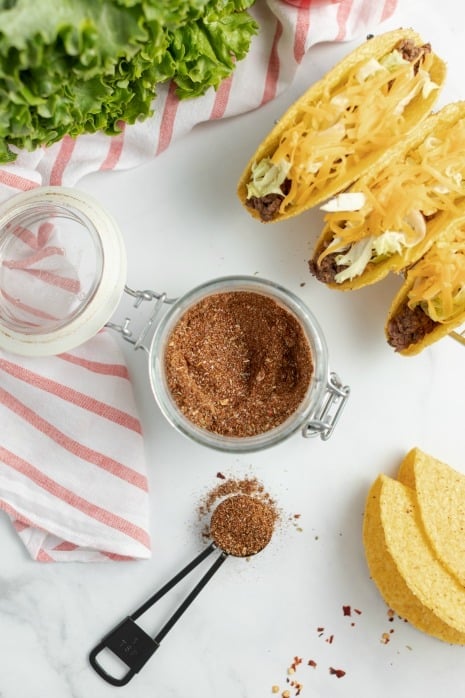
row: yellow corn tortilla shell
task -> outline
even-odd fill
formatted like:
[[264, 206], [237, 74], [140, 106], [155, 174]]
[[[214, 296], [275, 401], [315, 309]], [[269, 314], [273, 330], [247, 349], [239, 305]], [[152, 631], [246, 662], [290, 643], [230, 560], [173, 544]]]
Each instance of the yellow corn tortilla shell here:
[[414, 488], [422, 523], [429, 542], [437, 557], [449, 572], [465, 587], [465, 475], [456, 471], [453, 468], [416, 448], [411, 450], [406, 456], [399, 469], [398, 480]]
[[387, 548], [401, 576], [412, 593], [428, 609], [445, 623], [461, 633], [465, 633], [465, 589], [440, 561], [433, 550], [426, 535], [418, 508], [415, 491], [394, 479], [381, 475], [380, 502], [380, 515]]
[[[311, 105], [316, 105], [321, 100], [328, 100], [337, 88], [345, 83], [346, 77], [358, 64], [362, 64], [371, 58], [379, 59], [391, 52], [400, 41], [411, 39], [418, 45], [425, 44], [420, 35], [412, 29], [397, 29], [374, 37], [366, 41], [341, 60], [321, 79], [315, 83], [295, 102], [287, 110], [263, 141], [250, 159], [239, 180], [237, 190], [238, 197], [248, 212], [254, 217], [261, 220], [260, 215], [257, 211], [247, 206], [247, 185], [250, 180], [253, 166], [264, 158], [272, 156], [277, 148], [282, 136], [293, 124], [298, 123], [305, 108]], [[405, 118], [402, 128], [397, 135], [398, 140], [408, 133], [429, 114], [445, 82], [446, 63], [433, 52], [433, 61], [430, 73], [431, 80], [439, 86], [426, 97], [416, 96], [407, 106], [404, 111]], [[323, 190], [316, 189], [313, 197], [309, 198], [304, 206], [292, 206], [286, 211], [278, 213], [271, 222], [281, 221], [311, 208], [346, 188], [377, 161], [387, 148], [374, 150], [352, 167], [343, 181], [339, 181]]]
[[[461, 217], [443, 225], [441, 233], [433, 242], [429, 250], [412, 266], [407, 271], [405, 280], [393, 300], [390, 307], [385, 325], [385, 335], [388, 343], [390, 339], [390, 324], [403, 309], [407, 305], [415, 280], [412, 276], [413, 273], [421, 272], [422, 268], [427, 266], [431, 253], [434, 253], [434, 247], [438, 242], [443, 245], [450, 239], [458, 240], [457, 230], [463, 238], [463, 253], [465, 257], [465, 217]], [[419, 337], [404, 348], [395, 350], [400, 354], [406, 356], [416, 355], [426, 348], [449, 334], [465, 322], [465, 303], [462, 311], [454, 314], [449, 321], [441, 322], [436, 322], [431, 330], [425, 333], [423, 337]], [[462, 283], [465, 287], [465, 275]], [[450, 255], [454, 254], [451, 250]], [[462, 240], [460, 244], [462, 249]]]
[[418, 629], [445, 642], [461, 645], [465, 644], [465, 634], [452, 627], [442, 620], [429, 608], [422, 603], [412, 592], [401, 575], [387, 546], [381, 515], [381, 494], [383, 487], [383, 478], [379, 476], [370, 489], [367, 497], [363, 523], [363, 541], [368, 567], [372, 578], [388, 606]]
[[[419, 147], [427, 137], [436, 137], [441, 140], [454, 124], [465, 118], [465, 100], [446, 105], [439, 111], [429, 116], [406, 137], [383, 154], [376, 164], [349, 187], [348, 192], [357, 192], [363, 188], [369, 190], [378, 177], [382, 176], [383, 170], [400, 168], [410, 153]], [[418, 261], [427, 251], [433, 243], [451, 224], [456, 213], [444, 211], [426, 221], [426, 233], [419, 243], [409, 248], [405, 248], [402, 253], [396, 253], [377, 263], [369, 262], [365, 269], [360, 275], [342, 282], [331, 281], [325, 282], [328, 287], [342, 291], [355, 290], [375, 283], [386, 277], [390, 272], [399, 273]], [[319, 257], [333, 239], [333, 233], [326, 223], [316, 243], [310, 264], [317, 265]], [[463, 211], [465, 201], [461, 201], [460, 205]], [[416, 203], [412, 200], [412, 210]], [[377, 234], [385, 232], [381, 230]]]

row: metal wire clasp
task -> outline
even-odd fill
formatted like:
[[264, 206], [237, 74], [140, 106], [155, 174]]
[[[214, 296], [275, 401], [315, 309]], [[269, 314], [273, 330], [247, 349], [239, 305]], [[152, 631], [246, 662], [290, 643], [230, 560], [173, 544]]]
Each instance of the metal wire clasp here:
[[350, 387], [347, 385], [343, 385], [336, 373], [331, 373], [328, 381], [327, 388], [320, 411], [316, 418], [311, 420], [306, 423], [302, 430], [302, 435], [306, 438], [318, 436], [323, 440], [328, 440], [333, 431], [345, 405], [350, 393]]
[[158, 293], [151, 290], [145, 290], [141, 291], [132, 289], [126, 285], [123, 291], [133, 298], [134, 298], [133, 307], [138, 309], [144, 301], [155, 302], [152, 312], [139, 333], [136, 335], [130, 327], [132, 319], [128, 317], [124, 319], [123, 323], [119, 324], [111, 322], [106, 322], [106, 327], [111, 329], [120, 333], [124, 339], [133, 345], [134, 349], [142, 349], [149, 353], [150, 349], [144, 342], [153, 326], [164, 304], [171, 304], [175, 302], [176, 298], [168, 298], [166, 293]]

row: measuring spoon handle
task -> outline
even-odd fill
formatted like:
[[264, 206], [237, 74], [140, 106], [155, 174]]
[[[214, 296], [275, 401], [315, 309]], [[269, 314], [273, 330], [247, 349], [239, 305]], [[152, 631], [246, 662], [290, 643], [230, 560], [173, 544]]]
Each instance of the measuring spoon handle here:
[[[92, 650], [89, 655], [89, 661], [93, 669], [107, 682], [115, 686], [122, 686], [128, 683], [142, 668], [158, 648], [162, 640], [191, 604], [228, 556], [223, 550], [210, 567], [154, 638], [150, 637], [134, 620], [140, 616], [216, 549], [216, 545], [212, 544], [179, 572], [136, 610], [132, 615], [125, 618], [104, 637]], [[118, 677], [109, 674], [97, 659], [104, 649], [110, 650], [128, 667], [128, 671], [122, 676]]]

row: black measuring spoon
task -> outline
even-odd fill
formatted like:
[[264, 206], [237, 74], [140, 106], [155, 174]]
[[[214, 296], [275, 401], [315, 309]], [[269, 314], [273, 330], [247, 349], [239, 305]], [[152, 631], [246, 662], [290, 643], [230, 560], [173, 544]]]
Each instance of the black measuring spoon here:
[[[264, 548], [270, 540], [273, 531], [274, 515], [270, 506], [248, 495], [234, 495], [224, 500], [217, 506], [212, 515], [210, 529], [214, 541], [149, 598], [138, 608], [114, 627], [90, 652], [89, 661], [94, 670], [107, 682], [115, 686], [125, 686], [142, 668], [159, 647], [163, 639], [187, 609], [230, 554], [237, 557], [246, 557], [255, 554]], [[159, 631], [155, 637], [148, 635], [135, 621], [166, 594], [214, 551], [220, 552], [211, 566]], [[105, 650], [109, 650], [129, 668], [123, 676], [117, 677], [110, 674], [96, 658]], [[257, 519], [252, 523], [253, 509], [255, 513], [262, 508], [264, 528], [257, 527]], [[244, 543], [242, 538], [244, 534], [248, 535], [248, 542]]]

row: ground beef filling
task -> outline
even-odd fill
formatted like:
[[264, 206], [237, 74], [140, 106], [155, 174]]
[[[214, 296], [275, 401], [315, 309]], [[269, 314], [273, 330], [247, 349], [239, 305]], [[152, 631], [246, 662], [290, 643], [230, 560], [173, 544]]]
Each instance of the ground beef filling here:
[[388, 322], [387, 329], [387, 335], [388, 343], [397, 351], [401, 351], [409, 347], [410, 345], [420, 343], [438, 324], [433, 320], [424, 312], [420, 306], [410, 309], [405, 301], [394, 317]]
[[253, 196], [247, 199], [247, 206], [257, 211], [260, 215], [260, 217], [263, 222], [267, 222], [274, 219], [279, 210], [281, 203], [290, 190], [291, 180], [286, 179], [281, 186], [282, 194], [272, 193], [259, 197]]
[[334, 283], [336, 274], [346, 268], [344, 265], [338, 266], [336, 262], [336, 257], [341, 253], [333, 253], [324, 257], [319, 264], [312, 258], [308, 263], [310, 272], [315, 278], [323, 283], [328, 283], [326, 284]]
[[396, 47], [404, 59], [415, 64], [414, 69], [415, 74], [417, 73], [420, 63], [424, 60], [424, 56], [431, 53], [431, 45], [428, 43], [421, 46], [416, 46], [413, 40], [407, 39], [400, 42]]

